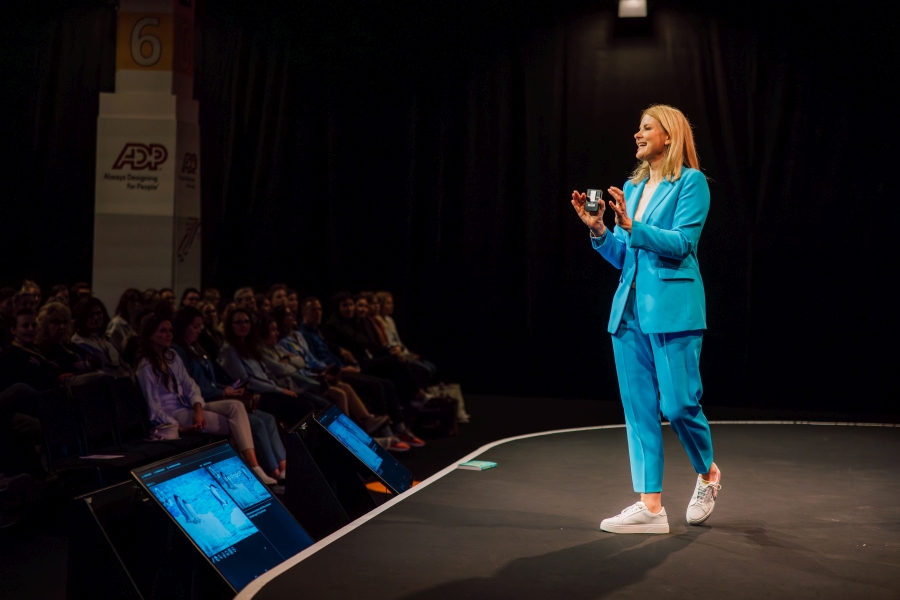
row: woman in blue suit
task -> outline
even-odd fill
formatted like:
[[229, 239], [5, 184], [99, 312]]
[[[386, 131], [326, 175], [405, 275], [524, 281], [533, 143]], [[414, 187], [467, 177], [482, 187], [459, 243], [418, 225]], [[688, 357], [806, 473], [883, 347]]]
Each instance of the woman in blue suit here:
[[611, 186], [609, 208], [615, 212], [616, 229], [611, 232], [603, 225], [604, 204], [601, 200], [598, 212], [585, 212], [586, 195], [575, 191], [571, 202], [580, 218], [589, 228], [593, 247], [622, 274], [613, 301], [608, 330], [612, 335], [616, 367], [624, 409], [634, 491], [641, 493], [641, 500], [600, 524], [602, 530], [618, 533], [666, 533], [670, 530], [661, 499], [664, 460], [660, 412], [670, 421], [699, 476], [687, 510], [687, 522], [694, 525], [704, 522], [713, 510], [722, 475], [714, 462], [709, 426], [699, 403], [702, 393], [699, 364], [703, 332], [706, 327], [704, 290], [697, 259], [698, 242], [709, 208], [709, 190], [705, 176], [700, 171], [690, 123], [677, 108], [656, 104], [643, 112], [636, 140], [639, 163], [622, 190]]

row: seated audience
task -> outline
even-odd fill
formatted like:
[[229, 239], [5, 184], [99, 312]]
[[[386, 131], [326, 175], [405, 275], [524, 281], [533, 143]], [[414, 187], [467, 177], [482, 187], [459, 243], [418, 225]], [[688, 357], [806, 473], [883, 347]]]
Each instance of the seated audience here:
[[425, 444], [409, 432], [406, 421], [413, 416], [412, 402], [422, 394], [398, 356], [389, 354], [386, 348], [373, 343], [361, 328], [366, 322], [356, 318], [356, 303], [349, 293], [340, 293], [336, 296], [337, 310], [329, 319], [323, 328], [326, 340], [346, 352], [353, 364], [358, 364], [363, 374], [388, 379], [392, 382], [403, 410], [401, 415], [390, 414], [395, 432], [401, 440], [414, 446]]
[[82, 300], [76, 304], [73, 310], [73, 316], [75, 333], [72, 337], [72, 342], [93, 356], [99, 363], [100, 370], [109, 375], [114, 376], [127, 373], [123, 369], [118, 351], [109, 340], [106, 334], [108, 324], [110, 320], [105, 307], [98, 298], [91, 297]]
[[146, 324], [141, 336], [137, 374], [139, 382], [149, 409], [151, 422], [155, 425], [170, 423], [177, 425], [180, 433], [204, 432], [216, 435], [229, 435], [236, 448], [253, 471], [268, 485], [278, 483], [264, 472], [258, 463], [250, 426], [244, 404], [240, 401], [227, 399], [206, 403], [196, 383], [190, 378], [180, 357], [172, 348], [173, 336], [171, 322], [165, 314], [153, 316]]
[[[340, 381], [338, 369], [329, 367], [310, 354], [305, 341], [295, 329], [297, 324], [293, 313], [284, 304], [274, 310], [274, 317], [267, 321], [265, 330], [260, 330], [265, 336], [266, 351], [271, 360], [278, 361], [284, 370], [323, 378], [327, 383], [328, 389], [325, 395], [346, 414], [357, 420], [369, 434], [374, 433], [388, 423], [389, 417], [382, 415], [376, 416], [371, 414], [364, 403], [348, 383]], [[269, 364], [271, 371], [275, 372], [278, 366]]]
[[179, 307], [179, 309], [185, 307], [185, 306], [196, 307], [199, 302], [201, 297], [199, 290], [189, 287], [184, 290]]
[[13, 341], [0, 355], [0, 389], [5, 389], [16, 383], [23, 383], [38, 391], [49, 390], [60, 386], [72, 373], [63, 371], [58, 364], [44, 354], [36, 344], [37, 325], [35, 313], [28, 309], [21, 309], [16, 314], [12, 329]]
[[258, 403], [260, 397], [246, 391], [245, 387], [234, 388], [222, 382], [221, 370], [205, 352], [199, 341], [203, 326], [203, 318], [200, 312], [192, 307], [184, 307], [179, 312], [173, 324], [174, 343], [173, 348], [182, 360], [189, 376], [197, 383], [203, 398], [207, 403], [225, 399], [233, 399], [242, 401], [246, 408], [259, 463], [268, 474], [277, 479], [284, 479], [286, 455], [274, 416], [262, 410], [254, 410], [254, 406]]
[[129, 288], [121, 295], [115, 311], [115, 315], [108, 324], [106, 332], [108, 339], [115, 349], [121, 354], [130, 338], [136, 334], [137, 320], [142, 310], [142, 299], [141, 292], [134, 288]]
[[260, 408], [284, 420], [290, 425], [297, 423], [315, 409], [319, 410], [330, 405], [327, 400], [311, 392], [298, 393], [277, 384], [273, 379], [265, 366], [257, 332], [253, 326], [250, 313], [243, 308], [236, 308], [228, 314], [224, 323], [226, 343], [221, 349], [219, 362], [228, 376], [246, 386], [249, 392], [261, 394]]

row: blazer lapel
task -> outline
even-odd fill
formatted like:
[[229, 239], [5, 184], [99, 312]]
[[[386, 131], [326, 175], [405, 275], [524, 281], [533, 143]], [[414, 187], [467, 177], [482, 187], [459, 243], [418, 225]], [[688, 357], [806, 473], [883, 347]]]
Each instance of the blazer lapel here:
[[647, 223], [654, 210], [671, 194], [675, 187], [675, 184], [665, 179], [662, 180], [658, 186], [650, 200], [641, 218], [641, 222]]

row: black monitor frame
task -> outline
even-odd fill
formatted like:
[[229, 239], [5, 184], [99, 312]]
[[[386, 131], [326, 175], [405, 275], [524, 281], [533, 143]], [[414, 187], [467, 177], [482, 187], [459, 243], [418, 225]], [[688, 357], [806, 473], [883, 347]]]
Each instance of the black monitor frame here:
[[[278, 503], [296, 522], [295, 517], [272, 491], [259, 478], [246, 464], [240, 454], [227, 439], [208, 445], [133, 470], [130, 473], [137, 483], [139, 488], [156, 504], [175, 525], [182, 534], [191, 544], [195, 549], [232, 591], [236, 594], [240, 592], [216, 566], [212, 560], [166, 508], [155, 495], [143, 482], [138, 474], [148, 472], [165, 464], [169, 464], [176, 460], [182, 460], [196, 454], [209, 451], [218, 447], [227, 446], [231, 448], [247, 469], [257, 480], [264, 487], [269, 490], [271, 500]], [[298, 527], [303, 528], [298, 521]]]

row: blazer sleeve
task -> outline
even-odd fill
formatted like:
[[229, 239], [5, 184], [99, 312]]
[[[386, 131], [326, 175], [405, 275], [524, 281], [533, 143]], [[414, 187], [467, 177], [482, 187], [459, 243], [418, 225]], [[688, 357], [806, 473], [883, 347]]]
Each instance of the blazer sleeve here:
[[684, 176], [684, 181], [679, 192], [671, 231], [634, 220], [628, 243], [629, 247], [647, 250], [662, 256], [678, 260], [682, 260], [692, 253], [696, 251], [701, 231], [708, 213], [710, 201], [710, 195], [706, 178], [698, 171], [691, 171]]
[[156, 425], [168, 423], [179, 424], [176, 419], [162, 410], [159, 394], [159, 377], [154, 371], [152, 365], [148, 362], [144, 361], [142, 365], [138, 368], [137, 376], [139, 384], [148, 407], [149, 417], [152, 424]]
[[594, 249], [598, 252], [611, 264], [618, 269], [622, 269], [624, 262], [626, 247], [626, 243], [625, 232], [618, 227], [613, 231], [607, 229], [606, 234], [599, 238], [591, 237], [591, 242]]

